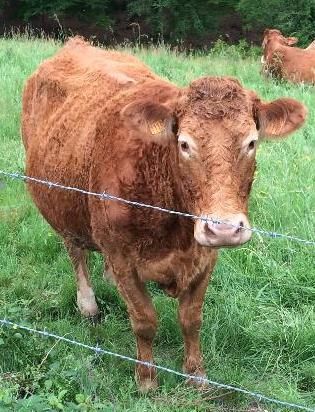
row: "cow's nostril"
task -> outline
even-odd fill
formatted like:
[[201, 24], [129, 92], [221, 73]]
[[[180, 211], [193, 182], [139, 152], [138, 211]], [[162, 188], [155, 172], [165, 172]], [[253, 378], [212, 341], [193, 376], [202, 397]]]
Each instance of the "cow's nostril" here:
[[237, 228], [236, 233], [239, 233], [242, 229], [243, 227], [244, 229], [244, 222], [242, 221], [240, 221]]
[[206, 223], [205, 226], [205, 232], [208, 236], [215, 235], [214, 231], [212, 230], [210, 226], [213, 223]]

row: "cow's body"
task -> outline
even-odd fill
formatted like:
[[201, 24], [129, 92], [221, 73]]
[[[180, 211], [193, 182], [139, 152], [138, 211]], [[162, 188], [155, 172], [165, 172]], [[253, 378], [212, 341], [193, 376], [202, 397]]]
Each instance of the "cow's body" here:
[[[304, 121], [305, 109], [290, 98], [263, 105], [252, 92], [245, 92], [236, 80], [204, 78], [193, 83], [189, 89], [181, 89], [159, 78], [134, 57], [114, 52], [106, 52], [91, 47], [78, 38], [69, 42], [55, 57], [43, 63], [28, 81], [24, 92], [22, 133], [26, 152], [26, 171], [28, 175], [100, 193], [105, 192], [128, 199], [198, 214], [227, 216], [233, 223], [246, 226], [247, 200], [255, 167], [254, 156], [255, 144], [258, 137], [253, 117], [259, 116], [267, 134], [274, 136], [294, 130]], [[202, 304], [209, 278], [217, 258], [217, 249], [211, 246], [235, 246], [248, 240], [249, 236], [240, 229], [207, 224], [201, 221], [194, 222], [186, 218], [67, 191], [30, 184], [29, 189], [40, 211], [51, 225], [63, 238], [75, 268], [78, 284], [78, 305], [84, 315], [95, 315], [98, 310], [90, 284], [85, 259], [85, 250], [98, 250], [105, 256], [108, 269], [126, 303], [137, 340], [138, 359], [152, 361], [152, 342], [155, 334], [157, 321], [155, 312], [144, 285], [147, 280], [154, 280], [170, 295], [179, 299], [179, 317], [185, 341], [185, 355], [184, 368], [188, 373], [204, 374], [199, 346], [199, 334]], [[138, 365], [137, 372], [140, 386], [145, 389], [156, 385], [155, 370]], [[193, 136], [203, 135], [212, 127], [218, 128], [219, 132], [198, 145]], [[286, 121], [276, 119], [285, 105], [291, 124], [286, 128]], [[273, 127], [268, 131], [269, 111], [275, 111]], [[242, 139], [237, 145], [238, 157], [231, 152], [235, 139]], [[234, 137], [226, 131], [233, 125]], [[178, 122], [178, 133], [174, 128], [174, 117]], [[210, 169], [212, 185], [207, 184]], [[211, 160], [211, 167], [203, 167]], [[218, 160], [222, 154], [224, 161]]]
[[263, 44], [263, 54], [262, 58], [263, 72], [274, 77], [284, 79], [295, 83], [304, 82], [313, 84], [315, 82], [315, 54], [314, 41], [305, 49], [291, 46], [297, 42], [297, 39], [292, 37], [285, 38], [278, 30], [267, 30], [265, 30]]
[[[185, 204], [181, 200], [169, 149], [157, 146], [147, 151], [134, 142], [127, 143], [125, 134], [116, 132], [115, 139], [113, 130], [118, 128], [119, 112], [128, 102], [147, 96], [161, 103], [176, 97], [178, 90], [176, 86], [158, 79], [140, 62], [130, 56], [112, 52], [101, 52], [105, 63], [117, 59], [122, 63], [108, 74], [108, 65], [97, 64], [93, 58], [100, 51], [74, 41], [68, 46], [71, 51], [71, 63], [64, 64], [68, 53], [63, 53], [55, 59], [54, 64], [49, 61], [42, 65], [29, 84], [24, 96], [24, 106], [32, 111], [24, 117], [23, 133], [27, 154], [27, 174], [67, 184], [100, 193], [104, 191], [125, 198], [184, 211]], [[164, 213], [136, 208], [110, 201], [104, 201], [68, 191], [48, 191], [39, 186], [30, 185], [30, 189], [39, 208], [50, 224], [62, 235], [82, 248], [103, 251], [124, 244], [124, 251], [143, 280], [154, 280], [166, 287], [169, 283], [176, 293], [189, 285], [193, 278], [205, 268], [216, 253], [213, 249], [202, 248], [194, 241], [192, 221]], [[88, 70], [81, 64], [86, 60], [75, 60], [77, 51], [80, 47], [91, 53]], [[193, 269], [190, 258], [187, 268], [187, 251], [189, 256], [195, 255], [197, 263]], [[97, 126], [103, 130], [102, 139], [97, 141]], [[115, 100], [115, 110], [109, 110], [108, 104]], [[125, 152], [135, 151], [131, 159]], [[37, 125], [30, 129], [31, 122]], [[90, 84], [86, 88], [87, 78]], [[104, 215], [109, 217], [108, 222]]]

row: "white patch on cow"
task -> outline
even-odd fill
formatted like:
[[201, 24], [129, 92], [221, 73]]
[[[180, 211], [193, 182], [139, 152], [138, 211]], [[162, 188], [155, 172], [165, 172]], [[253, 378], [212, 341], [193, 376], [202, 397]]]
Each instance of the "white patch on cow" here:
[[264, 55], [262, 55], [261, 58], [261, 63], [264, 64], [265, 64], [266, 61]]
[[262, 45], [262, 47], [264, 50], [267, 44], [267, 40], [264, 38]]
[[257, 144], [259, 136], [259, 134], [257, 130], [256, 129], [252, 129], [248, 136], [246, 138], [243, 142], [242, 146], [242, 150], [249, 156], [251, 156], [255, 151]]
[[77, 304], [80, 311], [82, 315], [88, 317], [97, 315], [99, 311], [98, 307], [96, 302], [94, 293], [91, 287], [87, 286], [83, 289], [79, 290], [77, 290]]
[[189, 134], [182, 132], [179, 134], [178, 141], [179, 151], [184, 158], [188, 159], [198, 154], [198, 151], [197, 146], [193, 137], [192, 138]]

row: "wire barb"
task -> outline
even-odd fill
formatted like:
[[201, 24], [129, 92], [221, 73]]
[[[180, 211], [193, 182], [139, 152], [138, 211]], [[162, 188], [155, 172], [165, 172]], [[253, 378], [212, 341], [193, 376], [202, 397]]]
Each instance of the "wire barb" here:
[[265, 236], [265, 237], [286, 239], [292, 241], [304, 244], [304, 245], [315, 246], [315, 241], [311, 240], [306, 240], [295, 236], [287, 235], [253, 227], [252, 228], [236, 225], [228, 221], [222, 220], [215, 218], [207, 218], [204, 216], [199, 216], [188, 213], [172, 210], [157, 206], [147, 204], [140, 202], [128, 200], [105, 192], [100, 193], [92, 192], [82, 189], [76, 187], [68, 186], [37, 178], [24, 175], [18, 173], [8, 172], [0, 170], [1, 175], [15, 179], [46, 185], [50, 188], [52, 187], [65, 190], [78, 192], [87, 195], [99, 197], [102, 200], [107, 200], [116, 201], [130, 205], [156, 210], [165, 213], [174, 214], [180, 216], [212, 223], [217, 224], [224, 224], [242, 230], [247, 230]]
[[31, 333], [53, 338], [57, 340], [61, 341], [87, 349], [91, 350], [99, 354], [107, 355], [152, 368], [153, 367], [164, 372], [167, 372], [190, 380], [211, 385], [221, 389], [225, 389], [243, 394], [255, 398], [259, 401], [267, 402], [294, 409], [297, 409], [308, 412], [315, 412], [314, 408], [305, 407], [305, 406], [275, 399], [256, 392], [251, 391], [231, 385], [220, 383], [203, 377], [191, 375], [149, 362], [141, 361], [137, 359], [101, 348], [98, 346], [94, 347], [75, 340], [67, 338], [63, 336], [59, 336], [53, 333], [32, 328], [14, 323], [14, 322], [4, 319], [0, 319], [0, 324], [10, 327], [27, 331]]

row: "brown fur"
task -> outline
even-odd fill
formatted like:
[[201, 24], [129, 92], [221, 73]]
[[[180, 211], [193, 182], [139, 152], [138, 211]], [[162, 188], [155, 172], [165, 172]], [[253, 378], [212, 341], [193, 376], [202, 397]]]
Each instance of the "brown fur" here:
[[[271, 103], [262, 103], [254, 92], [247, 91], [234, 79], [205, 77], [194, 81], [189, 87], [182, 89], [159, 78], [134, 57], [125, 54], [97, 49], [77, 38], [72, 40], [53, 58], [44, 62], [28, 80], [24, 90], [22, 129], [26, 153], [26, 174], [97, 192], [105, 191], [129, 199], [192, 213], [215, 213], [219, 217], [226, 213], [247, 212], [248, 197], [255, 168], [255, 156], [248, 156], [242, 147], [244, 139], [259, 126], [262, 133], [273, 137], [293, 131], [303, 123], [306, 113], [304, 107], [293, 99], [281, 100]], [[74, 193], [30, 184], [29, 190], [42, 215], [64, 239], [76, 272], [78, 285], [78, 304], [83, 315], [94, 315], [98, 310], [89, 281], [85, 260], [85, 250], [99, 250], [106, 258], [107, 269], [126, 303], [137, 341], [138, 359], [152, 361], [152, 342], [157, 328], [157, 318], [150, 299], [145, 289], [145, 281], [156, 281], [170, 295], [179, 299], [179, 318], [185, 341], [184, 369], [190, 373], [203, 374], [202, 359], [199, 346], [199, 334], [202, 304], [209, 278], [217, 258], [217, 249], [203, 247], [194, 240], [194, 222], [185, 218]], [[190, 160], [182, 159], [176, 137], [183, 131], [190, 134], [198, 146], [198, 153]], [[142, 389], [150, 388], [156, 384], [155, 371], [138, 365], [136, 374]]]
[[266, 29], [264, 33], [263, 42], [263, 54], [264, 58], [263, 67], [264, 72], [278, 78], [282, 78], [297, 83], [302, 82], [311, 83], [315, 83], [315, 50], [312, 42], [307, 49], [303, 49], [296, 47], [292, 47], [299, 39], [292, 37], [284, 37], [279, 30]]

